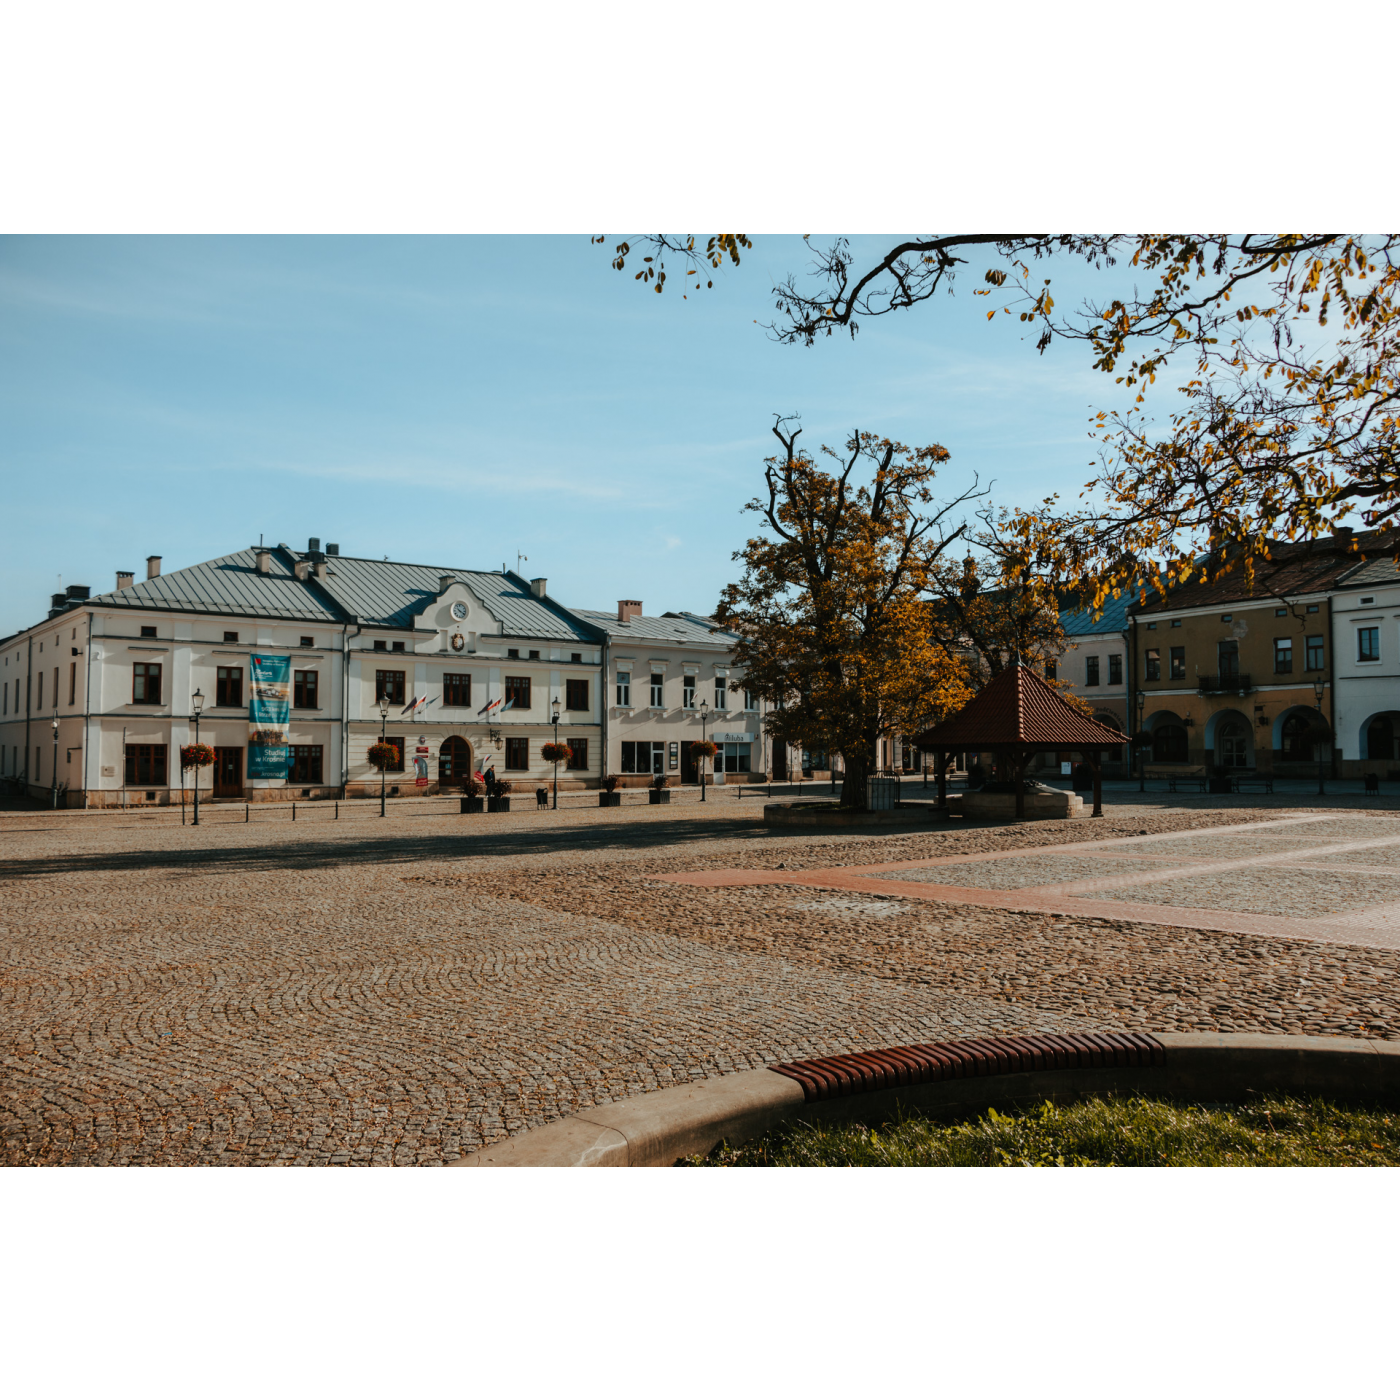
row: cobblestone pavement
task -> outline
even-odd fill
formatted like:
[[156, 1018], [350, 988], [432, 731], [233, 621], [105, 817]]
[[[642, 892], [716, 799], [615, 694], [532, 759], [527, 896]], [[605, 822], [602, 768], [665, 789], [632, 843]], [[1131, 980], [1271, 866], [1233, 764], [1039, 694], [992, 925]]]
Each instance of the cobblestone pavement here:
[[[804, 870], [994, 852], [1278, 818], [1279, 808], [1114, 805], [1105, 821], [939, 829], [865, 838], [765, 832], [757, 802], [539, 814], [180, 827], [160, 818], [20, 812], [0, 817], [0, 1159], [9, 1164], [210, 1164], [441, 1163], [501, 1136], [595, 1104], [684, 1080], [854, 1048], [998, 1031], [1088, 1028], [1256, 1028], [1391, 1036], [1400, 1025], [1392, 950], [779, 886], [707, 889], [660, 882], [656, 875], [733, 868]], [[1346, 820], [1389, 832], [1395, 818], [1350, 813]]]

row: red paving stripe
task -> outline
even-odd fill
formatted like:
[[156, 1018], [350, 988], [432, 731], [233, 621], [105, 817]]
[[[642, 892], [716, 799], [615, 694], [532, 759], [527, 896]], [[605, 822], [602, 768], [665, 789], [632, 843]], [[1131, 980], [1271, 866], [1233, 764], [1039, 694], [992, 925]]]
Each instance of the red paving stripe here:
[[1041, 1069], [1159, 1065], [1165, 1063], [1165, 1049], [1152, 1035], [1127, 1032], [990, 1037], [882, 1049], [773, 1065], [768, 1068], [802, 1084], [805, 1102], [819, 1101], [887, 1088], [958, 1077], [987, 1076]]

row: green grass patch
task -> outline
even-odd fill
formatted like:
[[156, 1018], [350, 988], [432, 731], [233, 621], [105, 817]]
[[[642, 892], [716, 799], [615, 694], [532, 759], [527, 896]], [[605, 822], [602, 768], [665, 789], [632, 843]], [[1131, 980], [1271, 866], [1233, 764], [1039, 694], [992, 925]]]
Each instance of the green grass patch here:
[[722, 1143], [706, 1157], [689, 1158], [683, 1165], [804, 1167], [871, 1166], [1026, 1167], [1091, 1166], [1400, 1166], [1400, 1112], [1281, 1097], [1261, 1097], [1236, 1105], [1202, 1105], [1139, 1097], [1109, 1097], [1003, 1113], [992, 1109], [974, 1118], [934, 1119], [912, 1114], [874, 1127], [857, 1123], [830, 1125], [794, 1122], [737, 1148]]

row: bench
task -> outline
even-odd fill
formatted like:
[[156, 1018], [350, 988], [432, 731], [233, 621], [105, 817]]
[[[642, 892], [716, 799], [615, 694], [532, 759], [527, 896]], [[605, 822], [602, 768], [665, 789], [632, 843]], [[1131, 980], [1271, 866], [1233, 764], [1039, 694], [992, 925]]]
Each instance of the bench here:
[[1194, 788], [1202, 793], [1206, 791], [1207, 772], [1205, 765], [1163, 764], [1149, 764], [1144, 765], [1143, 774], [1147, 778], [1168, 780], [1170, 792], [1178, 792], [1178, 784]]
[[1248, 791], [1258, 791], [1273, 794], [1273, 777], [1256, 776], [1258, 777], [1237, 777], [1232, 780], [1232, 788], [1235, 793], [1242, 793]]

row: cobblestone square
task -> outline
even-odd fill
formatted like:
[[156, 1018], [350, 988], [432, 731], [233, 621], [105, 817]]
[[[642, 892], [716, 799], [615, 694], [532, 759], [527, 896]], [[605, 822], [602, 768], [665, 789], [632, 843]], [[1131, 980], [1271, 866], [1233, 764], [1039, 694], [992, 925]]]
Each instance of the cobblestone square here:
[[327, 808], [254, 817], [213, 807], [198, 829], [161, 814], [11, 812], [0, 816], [3, 974], [0, 984], [0, 1127], [6, 1164], [440, 1164], [502, 1136], [596, 1104], [695, 1078], [853, 1049], [996, 1032], [1089, 1029], [1246, 1029], [1392, 1037], [1398, 1026], [1400, 820], [1390, 811], [1117, 801], [1104, 820], [979, 827], [957, 823], [870, 837], [775, 833], [761, 826], [761, 803], [713, 800], [701, 807], [689, 794], [671, 806], [461, 817], [442, 805], [402, 806], [381, 822], [362, 804], [335, 822]]

